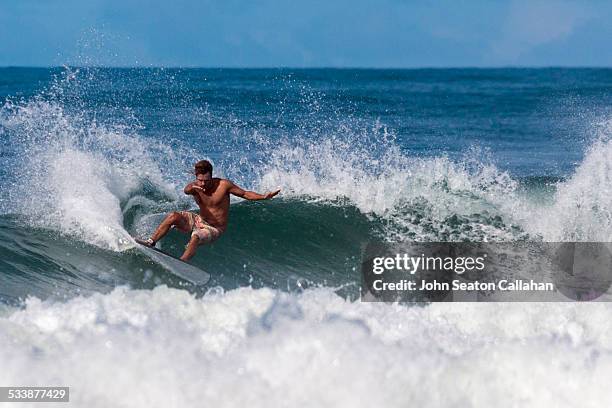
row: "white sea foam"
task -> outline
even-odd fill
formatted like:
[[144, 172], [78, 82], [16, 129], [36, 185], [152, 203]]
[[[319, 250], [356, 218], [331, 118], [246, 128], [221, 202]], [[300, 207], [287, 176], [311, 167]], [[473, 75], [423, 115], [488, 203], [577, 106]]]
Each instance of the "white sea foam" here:
[[[363, 213], [381, 217], [387, 221], [386, 238], [399, 239], [439, 240], [446, 232], [449, 217], [472, 217], [470, 228], [460, 232], [453, 238], [470, 238], [474, 240], [511, 239], [517, 237], [509, 228], [515, 220], [514, 212], [521, 199], [517, 193], [518, 184], [507, 172], [499, 171], [494, 165], [482, 160], [477, 150], [470, 152], [462, 162], [455, 162], [446, 157], [422, 158], [408, 158], [384, 132], [374, 154], [358, 137], [334, 137], [321, 141], [302, 141], [297, 145], [293, 142], [276, 145], [270, 153], [267, 167], [259, 181], [262, 189], [282, 188], [284, 197], [294, 197], [329, 201], [348, 200]], [[507, 225], [500, 228], [473, 218], [474, 213], [488, 217], [500, 217]], [[406, 236], [407, 231], [413, 235]]]
[[608, 242], [612, 241], [612, 121], [607, 121], [600, 124], [600, 134], [596, 141], [589, 148], [583, 160], [574, 173], [567, 181], [559, 184], [555, 196], [554, 204], [549, 207], [541, 208], [534, 208], [531, 214], [531, 229], [540, 233], [549, 241], [593, 241]]
[[143, 140], [136, 134], [121, 126], [111, 128], [76, 115], [68, 113], [57, 103], [34, 100], [24, 105], [5, 105], [2, 109], [2, 126], [11, 132], [13, 140], [19, 149], [19, 162], [11, 169], [18, 182], [11, 187], [11, 211], [26, 216], [32, 225], [55, 230], [61, 233], [74, 236], [83, 241], [106, 249], [121, 250], [133, 245], [124, 225], [121, 204], [147, 183], [171, 199], [176, 199], [175, 188], [161, 169], [172, 174], [167, 163], [176, 158], [177, 154], [171, 149], [158, 143]]
[[[359, 135], [338, 135], [322, 140], [304, 140], [275, 144], [267, 156], [270, 160], [258, 183], [262, 189], [281, 188], [285, 197], [335, 202], [347, 200], [364, 213], [380, 217], [387, 221], [385, 232], [387, 239], [411, 239], [426, 240], [467, 239], [477, 241], [523, 239], [527, 232], [532, 239], [542, 239], [546, 241], [612, 241], [612, 123], [608, 121], [601, 124], [596, 140], [588, 149], [582, 162], [568, 180], [557, 184], [551, 203], [542, 202], [520, 192], [518, 181], [481, 156], [477, 148], [470, 152], [460, 162], [452, 161], [446, 157], [416, 158], [407, 157], [397, 146], [386, 132], [374, 128], [375, 140], [380, 140], [373, 153]], [[449, 234], [449, 216], [461, 223], [459, 230]]]
[[0, 318], [0, 384], [71, 386], [72, 407], [128, 406], [132, 407], [273, 406], [401, 407], [406, 406], [605, 406], [612, 403], [607, 380], [612, 373], [612, 326], [608, 304], [434, 304], [423, 307], [345, 301], [326, 288], [307, 290], [301, 294], [283, 294], [271, 290], [244, 288], [197, 298], [181, 290], [158, 287], [151, 291], [137, 291], [119, 288], [110, 293], [76, 298], [62, 304], [29, 299], [24, 310], [6, 310]]

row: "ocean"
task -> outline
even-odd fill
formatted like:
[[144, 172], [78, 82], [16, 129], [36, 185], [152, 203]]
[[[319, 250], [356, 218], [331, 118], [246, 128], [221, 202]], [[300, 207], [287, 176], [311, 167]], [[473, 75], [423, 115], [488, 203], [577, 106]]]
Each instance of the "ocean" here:
[[[59, 68], [0, 68], [0, 385], [71, 386], [71, 405], [84, 407], [311, 406], [436, 406], [600, 405], [612, 402], [604, 384], [612, 371], [612, 309], [604, 303], [394, 304], [359, 301], [361, 250], [371, 241], [558, 241], [612, 242], [612, 69], [195, 69], [63, 67]], [[192, 263], [212, 274], [207, 287], [195, 287], [169, 273], [136, 249], [131, 236], [148, 237], [167, 212], [197, 208], [183, 190], [195, 161], [210, 159], [216, 175], [258, 192], [282, 189], [274, 200], [255, 202], [232, 199], [228, 230], [218, 241], [199, 250]], [[188, 236], [172, 230], [160, 247], [176, 255], [182, 253]]]

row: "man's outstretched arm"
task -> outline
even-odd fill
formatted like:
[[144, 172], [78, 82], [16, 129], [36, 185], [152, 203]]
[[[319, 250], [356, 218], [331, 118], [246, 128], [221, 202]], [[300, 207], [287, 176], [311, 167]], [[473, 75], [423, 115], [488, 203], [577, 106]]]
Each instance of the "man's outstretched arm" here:
[[273, 192], [268, 192], [264, 194], [260, 194], [252, 191], [245, 190], [235, 184], [231, 183], [231, 185], [229, 189], [229, 193], [242, 198], [249, 200], [263, 200], [270, 199], [275, 196], [280, 192], [280, 189]]

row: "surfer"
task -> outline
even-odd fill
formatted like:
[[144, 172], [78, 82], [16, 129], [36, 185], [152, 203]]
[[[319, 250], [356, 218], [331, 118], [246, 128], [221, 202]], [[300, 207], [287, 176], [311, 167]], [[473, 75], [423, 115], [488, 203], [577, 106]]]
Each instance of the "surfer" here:
[[196, 180], [188, 184], [184, 189], [184, 193], [193, 196], [200, 210], [199, 215], [188, 211], [178, 211], [168, 214], [148, 241], [138, 241], [152, 247], [167, 234], [171, 227], [186, 233], [191, 233], [191, 238], [180, 260], [186, 261], [194, 256], [199, 245], [210, 243], [217, 239], [224, 233], [227, 226], [230, 202], [230, 194], [249, 200], [263, 200], [270, 199], [278, 194], [280, 190], [263, 194], [245, 190], [235, 184], [229, 180], [212, 177], [213, 166], [208, 160], [201, 160], [195, 164], [195, 173]]

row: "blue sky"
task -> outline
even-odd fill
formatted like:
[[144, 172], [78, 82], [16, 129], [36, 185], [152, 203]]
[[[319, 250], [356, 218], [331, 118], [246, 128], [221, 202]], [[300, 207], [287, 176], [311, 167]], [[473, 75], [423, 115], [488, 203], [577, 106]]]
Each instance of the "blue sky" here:
[[120, 66], [293, 67], [403, 67], [492, 66], [612, 66], [612, 1], [563, 1], [557, 0], [505, 1], [311, 0], [221, 0], [132, 1], [128, 0], [0, 0], [0, 65], [39, 66], [70, 64], [83, 65], [87, 64]]

